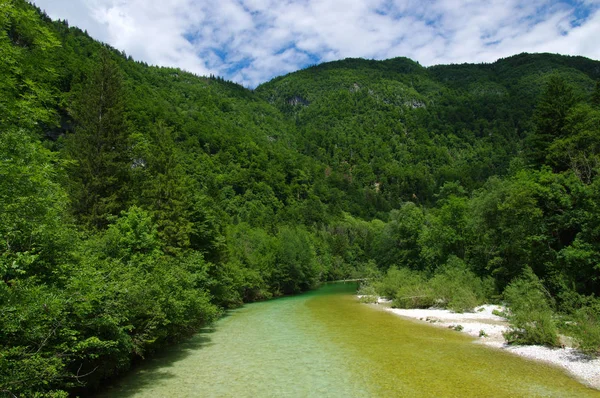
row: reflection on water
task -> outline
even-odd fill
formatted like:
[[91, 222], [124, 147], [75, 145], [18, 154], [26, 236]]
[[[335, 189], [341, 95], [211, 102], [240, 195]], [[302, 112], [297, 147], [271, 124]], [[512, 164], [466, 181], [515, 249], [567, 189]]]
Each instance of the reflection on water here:
[[554, 397], [599, 396], [598, 392], [584, 387], [554, 368], [524, 360], [499, 351], [472, 344], [472, 339], [457, 332], [435, 328], [409, 321], [357, 302], [353, 295], [356, 286], [345, 284], [333, 284], [304, 295], [248, 305], [235, 311], [187, 341], [148, 361], [105, 391], [105, 397], [404, 397], [443, 396]]

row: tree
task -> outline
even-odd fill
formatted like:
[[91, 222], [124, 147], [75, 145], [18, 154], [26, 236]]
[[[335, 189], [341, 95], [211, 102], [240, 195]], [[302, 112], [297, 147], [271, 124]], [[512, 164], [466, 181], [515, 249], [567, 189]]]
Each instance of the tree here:
[[505, 335], [509, 343], [524, 344], [536, 344], [552, 346], [557, 346], [559, 341], [555, 322], [553, 316], [549, 294], [540, 280], [529, 267], [525, 267], [521, 276], [513, 281], [505, 290], [504, 297], [509, 302], [510, 310], [509, 316], [510, 328]]
[[317, 264], [315, 260], [315, 251], [311, 241], [311, 236], [304, 228], [298, 228], [282, 227], [277, 234], [278, 246], [276, 253], [276, 268], [274, 271], [274, 279], [273, 283], [279, 293], [290, 294], [298, 293], [309, 289], [315, 285], [319, 277], [319, 272]]
[[600, 81], [597, 81], [595, 87], [594, 91], [593, 91], [591, 99], [592, 105], [596, 107], [596, 108], [600, 108]]
[[192, 232], [191, 211], [192, 203], [191, 190], [191, 180], [186, 174], [182, 164], [181, 153], [175, 142], [174, 131], [163, 122], [160, 121], [151, 127], [146, 135], [136, 134], [134, 149], [135, 159], [133, 163], [133, 176], [139, 188], [140, 196], [138, 200], [143, 207], [149, 210], [157, 224], [159, 236], [167, 249], [186, 247], [190, 245], [190, 236]]
[[468, 227], [473, 237], [468, 249], [470, 262], [474, 264], [477, 272], [481, 275], [488, 273], [495, 277], [498, 287], [503, 288], [515, 277], [521, 273], [524, 266], [528, 264], [535, 268], [539, 263], [543, 264], [545, 259], [540, 257], [536, 258], [533, 252], [534, 248], [544, 244], [544, 236], [543, 210], [538, 206], [537, 197], [540, 187], [535, 180], [535, 173], [521, 172], [510, 179], [502, 180], [498, 178], [491, 178], [481, 190], [476, 192], [469, 203], [469, 211]]
[[435, 269], [440, 265], [446, 262], [449, 255], [453, 254], [460, 258], [464, 258], [467, 235], [468, 205], [467, 198], [452, 195], [449, 197], [438, 201], [439, 207], [433, 211], [427, 213], [422, 231], [419, 235], [419, 244], [421, 248], [421, 256], [431, 269]]
[[108, 216], [118, 214], [126, 202], [126, 184], [129, 178], [129, 159], [127, 151], [128, 136], [124, 116], [125, 101], [120, 72], [107, 49], [103, 49], [98, 60], [91, 73], [76, 95], [72, 110], [76, 124], [75, 133], [66, 137], [66, 149], [68, 157], [76, 162], [70, 167], [72, 208], [75, 215], [86, 225], [98, 228], [106, 226]]
[[531, 159], [535, 164], [540, 165], [545, 163], [548, 146], [556, 139], [564, 136], [567, 117], [570, 110], [576, 102], [576, 98], [572, 87], [561, 77], [557, 75], [553, 75], [549, 79], [544, 91], [539, 99], [533, 116], [533, 120], [535, 125], [535, 130], [528, 140], [529, 154]]
[[41, 125], [54, 125], [56, 115], [53, 108], [56, 104], [56, 90], [53, 85], [56, 75], [55, 54], [59, 51], [60, 43], [47, 26], [42, 24], [36, 11], [24, 2], [16, 1], [1, 1], [0, 6], [0, 72], [0, 128], [19, 126], [30, 131], [37, 129]]
[[387, 268], [393, 265], [405, 266], [410, 268], [419, 270], [424, 268], [425, 262], [421, 260], [420, 256], [419, 235], [421, 232], [425, 218], [422, 209], [411, 202], [407, 202], [398, 210], [393, 210], [390, 214], [390, 220], [383, 230], [378, 242], [376, 244], [376, 255], [379, 266], [383, 268]]
[[66, 194], [55, 180], [60, 168], [53, 164], [57, 162], [56, 156], [22, 130], [16, 131], [0, 131], [0, 277], [7, 282], [15, 278], [35, 275], [46, 280], [51, 276], [53, 267], [64, 255], [69, 237], [67, 233], [65, 215]]
[[564, 171], [569, 169], [573, 171], [584, 183], [589, 184], [597, 172], [600, 165], [600, 124], [600, 106], [596, 110], [588, 104], [581, 103], [572, 107], [566, 119], [565, 128], [566, 133], [565, 136], [557, 139], [548, 146], [546, 160], [553, 167], [554, 171]]

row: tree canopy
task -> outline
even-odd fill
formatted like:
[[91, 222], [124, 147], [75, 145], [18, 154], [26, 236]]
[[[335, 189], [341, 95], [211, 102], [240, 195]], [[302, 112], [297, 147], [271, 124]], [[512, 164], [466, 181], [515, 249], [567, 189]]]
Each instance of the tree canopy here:
[[[547, 54], [520, 54], [489, 64], [440, 65], [426, 68], [404, 57], [381, 61], [349, 59], [323, 64], [279, 77], [252, 90], [217, 77], [201, 77], [178, 69], [149, 66], [91, 38], [65, 21], [53, 21], [25, 0], [0, 0], [0, 361], [0, 394], [55, 397], [88, 393], [163, 346], [179, 341], [217, 318], [225, 309], [253, 301], [302, 292], [326, 281], [351, 277], [386, 275], [386, 292], [439, 291], [443, 302], [460, 310], [485, 297], [502, 295], [515, 299], [524, 287], [533, 286], [546, 322], [550, 310], [576, 316], [593, 331], [600, 281], [600, 109], [598, 103], [600, 63], [589, 59]], [[587, 339], [581, 344], [588, 351], [598, 350], [597, 342]], [[538, 335], [517, 332], [516, 339]]]

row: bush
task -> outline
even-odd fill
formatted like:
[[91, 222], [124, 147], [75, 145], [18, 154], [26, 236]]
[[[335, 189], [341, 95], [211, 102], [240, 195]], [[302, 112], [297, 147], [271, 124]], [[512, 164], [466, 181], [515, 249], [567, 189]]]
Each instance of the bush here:
[[504, 292], [504, 296], [509, 304], [509, 311], [508, 318], [511, 328], [504, 334], [509, 344], [535, 344], [551, 346], [558, 346], [559, 342], [556, 324], [554, 320], [549, 295], [541, 282], [529, 267], [526, 267], [522, 275], [509, 284]]
[[[43, 285], [36, 285], [34, 280], [16, 280], [11, 287], [0, 282], [0, 345], [0, 396], [12, 397], [21, 396], [26, 397], [40, 395], [53, 388], [64, 388], [73, 375], [68, 368], [69, 358], [65, 355], [57, 355], [57, 351], [70, 353], [71, 349], [69, 339], [72, 335], [72, 330], [67, 327], [59, 327], [67, 322], [66, 298], [59, 290]], [[68, 395], [63, 391], [63, 397]]]
[[388, 299], [393, 299], [398, 291], [402, 285], [406, 283], [406, 280], [410, 278], [413, 272], [405, 268], [399, 269], [395, 267], [391, 267], [385, 275], [376, 282], [373, 285], [376, 291], [379, 296], [384, 297]]
[[455, 256], [450, 256], [446, 264], [438, 269], [435, 276], [430, 280], [430, 284], [435, 293], [436, 303], [441, 306], [452, 310], [458, 312], [472, 311], [474, 307], [483, 303], [493, 292], [493, 282], [491, 278], [483, 280], [475, 275], [462, 260]]
[[377, 293], [375, 289], [372, 285], [366, 284], [362, 285], [361, 284], [359, 291], [358, 290], [358, 295], [362, 296], [359, 301], [362, 303], [371, 303], [369, 304], [377, 303], [378, 299], [378, 297]]
[[428, 308], [434, 306], [436, 303], [433, 289], [428, 285], [424, 278], [416, 278], [400, 288], [393, 300], [392, 305], [393, 307], [406, 308]]
[[373, 285], [380, 296], [393, 299], [392, 306], [403, 308], [426, 308], [434, 306], [450, 309], [457, 312], [462, 312], [471, 310], [476, 306], [484, 302], [494, 291], [492, 278], [483, 280], [470, 271], [464, 262], [455, 256], [450, 256], [448, 261], [431, 279], [427, 279], [423, 272], [415, 271], [405, 268], [391, 268], [384, 277]]
[[576, 311], [574, 315], [573, 336], [577, 343], [580, 350], [587, 354], [596, 356], [600, 354], [600, 299], [591, 299], [589, 303]]
[[426, 308], [434, 305], [434, 299], [433, 290], [428, 286], [427, 281], [422, 273], [405, 268], [397, 269], [392, 267], [377, 286], [377, 290], [381, 296], [393, 299], [392, 306], [403, 308]]

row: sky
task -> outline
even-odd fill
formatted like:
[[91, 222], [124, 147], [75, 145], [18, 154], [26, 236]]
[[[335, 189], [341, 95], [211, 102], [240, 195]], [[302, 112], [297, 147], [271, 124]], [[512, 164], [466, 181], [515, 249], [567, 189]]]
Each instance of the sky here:
[[199, 75], [217, 75], [252, 88], [273, 78], [314, 64], [351, 57], [386, 59], [402, 56], [410, 58], [425, 66], [438, 64], [488, 62], [523, 52], [545, 52], [585, 56], [600, 61], [600, 0], [287, 0], [32, 0], [53, 19], [66, 19], [71, 26], [78, 26], [96, 39], [109, 44], [138, 60], [154, 65], [178, 67]]

